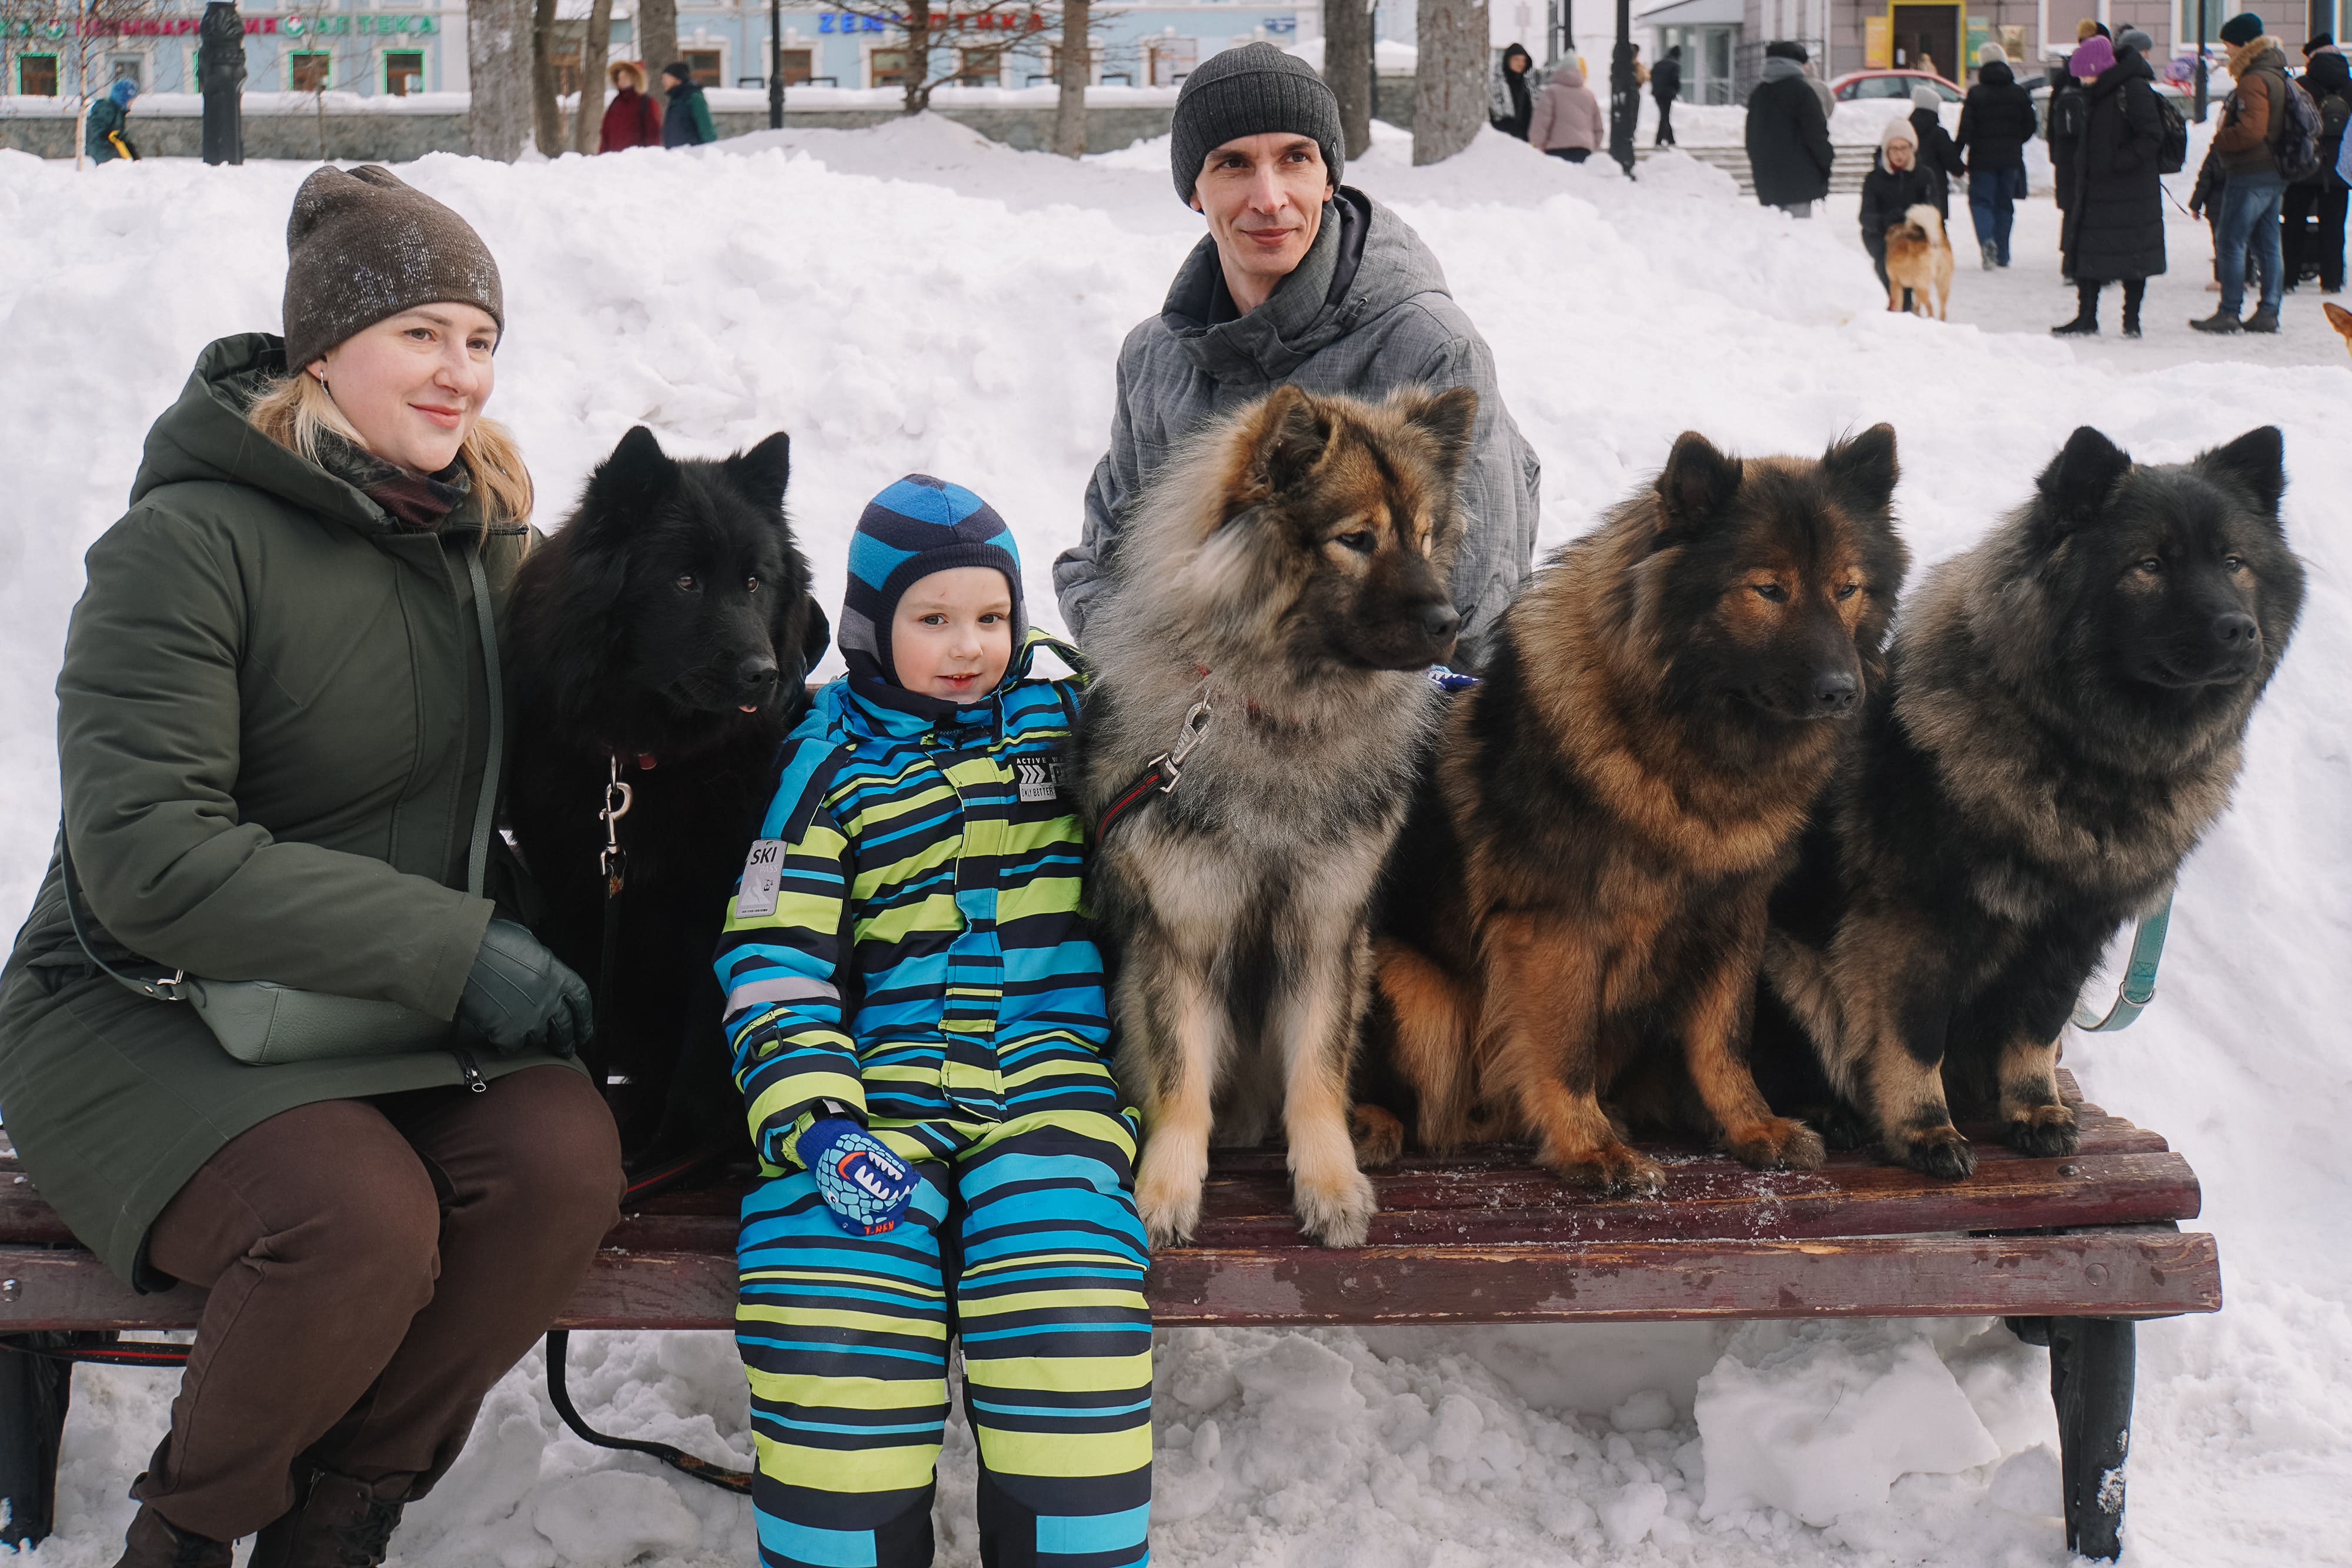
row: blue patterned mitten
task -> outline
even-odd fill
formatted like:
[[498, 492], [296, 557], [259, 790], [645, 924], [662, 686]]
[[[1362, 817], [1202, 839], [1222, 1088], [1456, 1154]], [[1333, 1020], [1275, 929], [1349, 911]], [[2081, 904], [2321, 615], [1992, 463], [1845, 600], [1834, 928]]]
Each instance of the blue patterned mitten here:
[[813, 1124], [795, 1142], [795, 1151], [816, 1181], [820, 1195], [841, 1228], [855, 1235], [875, 1235], [891, 1230], [906, 1210], [920, 1180], [911, 1166], [847, 1117], [826, 1117]]

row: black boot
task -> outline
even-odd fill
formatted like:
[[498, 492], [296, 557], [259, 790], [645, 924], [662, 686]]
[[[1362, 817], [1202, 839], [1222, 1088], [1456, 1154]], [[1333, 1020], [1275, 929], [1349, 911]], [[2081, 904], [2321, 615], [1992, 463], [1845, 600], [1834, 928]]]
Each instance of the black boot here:
[[400, 1477], [372, 1486], [350, 1478], [320, 1471], [292, 1511], [258, 1533], [247, 1568], [376, 1568], [383, 1563], [390, 1538], [400, 1521], [412, 1478]]
[[2235, 334], [2244, 329], [2241, 321], [2225, 308], [2218, 308], [2210, 317], [2192, 319], [2188, 323], [2191, 328], [2201, 332], [2221, 335]]
[[2276, 334], [2280, 329], [2280, 313], [2274, 307], [2260, 307], [2242, 323], [2242, 330], [2252, 333]]
[[2097, 302], [2102, 285], [2095, 283], [2081, 283], [2076, 286], [2078, 310], [2074, 319], [2050, 329], [2054, 336], [2090, 336], [2098, 334]]
[[181, 1531], [163, 1519], [152, 1507], [142, 1504], [126, 1532], [126, 1551], [114, 1568], [230, 1568], [234, 1545]]
[[2121, 331], [2124, 337], [2136, 340], [2142, 338], [2141, 309], [2145, 290], [2144, 282], [2126, 285], [2123, 302]]

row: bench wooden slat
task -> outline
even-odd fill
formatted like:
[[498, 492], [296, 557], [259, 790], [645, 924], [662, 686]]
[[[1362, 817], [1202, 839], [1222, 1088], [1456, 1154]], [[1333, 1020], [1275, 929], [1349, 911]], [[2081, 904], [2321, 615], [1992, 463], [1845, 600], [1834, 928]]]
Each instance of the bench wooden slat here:
[[[1149, 1291], [1160, 1324], [1404, 1324], [1982, 1314], [2145, 1316], [2214, 1312], [2221, 1305], [2217, 1251], [2211, 1236], [2149, 1226], [2094, 1228], [2055, 1235], [1554, 1244], [1491, 1249], [1454, 1246], [1379, 1247], [1338, 1253], [1310, 1247], [1167, 1249], [1156, 1260]], [[0, 1319], [10, 1333], [61, 1327], [160, 1330], [194, 1327], [204, 1297], [193, 1289], [137, 1297], [87, 1252], [0, 1247]], [[736, 1283], [731, 1252], [605, 1250], [557, 1323], [576, 1328], [731, 1328]]]

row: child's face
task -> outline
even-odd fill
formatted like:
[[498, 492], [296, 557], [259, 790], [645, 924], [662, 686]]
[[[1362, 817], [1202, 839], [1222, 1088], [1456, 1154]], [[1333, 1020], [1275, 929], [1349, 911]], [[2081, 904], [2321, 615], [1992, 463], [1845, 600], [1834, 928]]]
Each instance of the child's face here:
[[929, 574], [909, 587], [898, 602], [890, 632], [895, 680], [906, 691], [953, 702], [964, 702], [994, 690], [1012, 657], [1012, 596], [1004, 574], [990, 567], [960, 567]]

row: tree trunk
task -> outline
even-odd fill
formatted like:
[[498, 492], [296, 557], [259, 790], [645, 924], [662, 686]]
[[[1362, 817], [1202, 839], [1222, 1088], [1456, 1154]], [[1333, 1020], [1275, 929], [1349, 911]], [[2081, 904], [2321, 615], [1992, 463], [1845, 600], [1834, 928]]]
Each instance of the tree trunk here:
[[930, 0], [911, 0], [902, 24], [905, 28], [908, 74], [903, 91], [903, 112], [910, 116], [923, 112], [929, 108], [931, 86], [928, 59], [932, 47]]
[[647, 78], [646, 91], [657, 94], [662, 90], [660, 74], [667, 65], [677, 61], [677, 0], [639, 0], [635, 9], [635, 37]]
[[536, 146], [541, 154], [550, 158], [559, 157], [564, 149], [554, 60], [556, 0], [535, 0], [532, 26], [532, 103]]
[[1323, 77], [1338, 99], [1346, 157], [1352, 161], [1364, 155], [1370, 144], [1370, 125], [1375, 105], [1371, 102], [1374, 44], [1370, 6], [1363, 0], [1324, 0], [1325, 49]]
[[1073, 159], [1086, 152], [1086, 96], [1091, 72], [1090, 15], [1091, 0], [1064, 0], [1061, 9], [1062, 38], [1058, 66], [1058, 95], [1053, 142], [1054, 152]]
[[1466, 149], [1487, 120], [1487, 93], [1489, 21], [1487, 0], [1421, 0], [1417, 19], [1418, 60], [1412, 160], [1416, 166], [1438, 162]]
[[467, 120], [468, 147], [473, 155], [505, 162], [516, 160], [530, 130], [532, 93], [531, 0], [467, 0], [467, 49], [470, 89]]
[[612, 0], [593, 0], [582, 56], [580, 100], [572, 138], [575, 151], [591, 155], [598, 151], [607, 81], [606, 68], [610, 48]]

